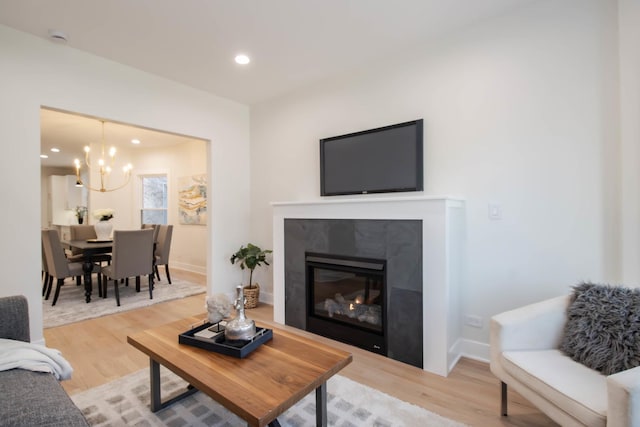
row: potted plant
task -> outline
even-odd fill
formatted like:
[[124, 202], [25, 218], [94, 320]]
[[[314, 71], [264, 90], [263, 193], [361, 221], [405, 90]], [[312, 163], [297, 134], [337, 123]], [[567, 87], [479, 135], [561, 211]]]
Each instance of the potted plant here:
[[254, 286], [252, 279], [254, 269], [262, 264], [269, 265], [266, 259], [266, 254], [273, 252], [270, 250], [263, 250], [259, 247], [249, 242], [246, 247], [242, 246], [238, 251], [231, 256], [230, 261], [233, 265], [238, 261], [242, 270], [246, 268], [250, 269], [249, 285], [244, 287], [244, 295], [246, 299], [245, 308], [254, 308], [258, 305], [259, 291], [259, 286], [256, 282]]
[[83, 224], [84, 220], [84, 217], [87, 213], [87, 207], [83, 206], [78, 206], [74, 209], [78, 222], [78, 224]]

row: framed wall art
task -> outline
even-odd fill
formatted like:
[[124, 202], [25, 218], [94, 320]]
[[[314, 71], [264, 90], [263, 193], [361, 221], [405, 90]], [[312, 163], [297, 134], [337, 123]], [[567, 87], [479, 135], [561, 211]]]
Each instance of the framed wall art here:
[[190, 176], [178, 178], [178, 205], [179, 220], [180, 224], [193, 225], [207, 225], [207, 189], [206, 174], [198, 174]]

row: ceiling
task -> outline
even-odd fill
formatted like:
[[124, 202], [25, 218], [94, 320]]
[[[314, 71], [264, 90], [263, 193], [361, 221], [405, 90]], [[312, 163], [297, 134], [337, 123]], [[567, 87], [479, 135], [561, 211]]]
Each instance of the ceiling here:
[[[76, 157], [83, 161], [83, 147], [92, 143], [99, 143], [102, 139], [102, 124], [101, 119], [42, 108], [40, 116], [41, 130], [41, 153], [50, 156], [46, 159], [41, 159], [41, 166], [50, 167], [73, 167], [73, 162]], [[143, 128], [125, 124], [110, 122], [105, 122], [104, 131], [105, 146], [107, 150], [112, 146], [120, 149], [125, 147], [129, 150], [141, 150], [174, 145], [196, 140], [197, 139]], [[131, 143], [131, 139], [138, 139], [141, 143], [137, 145]], [[56, 148], [61, 151], [57, 153], [52, 152], [50, 148]]]
[[[252, 105], [382, 58], [388, 58], [396, 52], [409, 53], [428, 40], [533, 1], [529, 0], [190, 0], [186, 1], [166, 0], [54, 0], [0, 0], [0, 24], [47, 39], [49, 30], [63, 31], [67, 36], [67, 47], [84, 51], [242, 103]], [[251, 56], [252, 62], [245, 66], [236, 65], [232, 59], [239, 51]]]
[[[521, 6], [535, 0], [190, 0], [186, 1], [166, 0], [55, 0], [0, 0], [0, 24], [50, 40], [49, 30], [63, 31], [67, 37], [66, 47], [85, 51], [220, 96], [248, 105], [253, 105], [362, 66], [398, 54], [409, 54], [430, 40], [482, 20]], [[42, 116], [42, 150], [47, 151], [54, 145], [63, 151], [41, 162], [43, 166], [69, 165], [87, 142], [99, 138], [100, 126], [96, 119], [44, 110]], [[180, 142], [160, 133], [123, 125], [108, 123], [106, 129], [109, 144], [136, 138], [143, 140], [141, 147]], [[242, 67], [232, 60], [238, 52], [251, 56], [251, 63]]]

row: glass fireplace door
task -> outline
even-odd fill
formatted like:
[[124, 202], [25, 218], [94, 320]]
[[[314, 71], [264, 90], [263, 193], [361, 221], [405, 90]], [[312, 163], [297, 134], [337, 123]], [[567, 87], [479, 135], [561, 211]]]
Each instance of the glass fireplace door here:
[[307, 329], [322, 335], [378, 352], [384, 347], [385, 325], [385, 273], [386, 261], [380, 260], [337, 256], [337, 255], [306, 253], [307, 278]]

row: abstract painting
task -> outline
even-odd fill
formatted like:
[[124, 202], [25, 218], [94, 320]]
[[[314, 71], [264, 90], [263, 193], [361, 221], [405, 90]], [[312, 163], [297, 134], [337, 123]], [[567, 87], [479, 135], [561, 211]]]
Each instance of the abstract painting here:
[[178, 178], [178, 187], [179, 195], [178, 200], [179, 220], [180, 224], [195, 225], [207, 225], [207, 187], [206, 174], [199, 174], [186, 177], [182, 177]]

